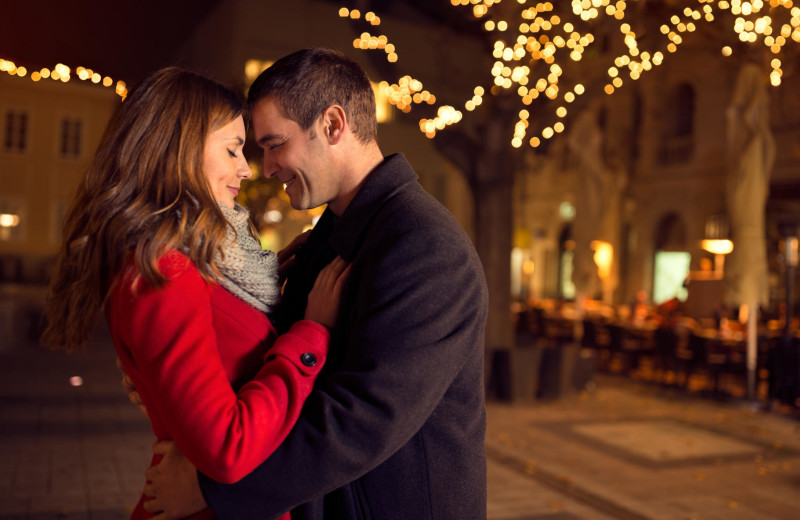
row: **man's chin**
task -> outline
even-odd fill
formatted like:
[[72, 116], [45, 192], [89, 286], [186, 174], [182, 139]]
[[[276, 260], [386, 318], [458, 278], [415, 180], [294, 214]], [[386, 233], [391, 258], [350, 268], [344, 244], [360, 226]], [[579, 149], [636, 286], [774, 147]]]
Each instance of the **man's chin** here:
[[305, 203], [304, 205], [304, 201], [295, 199], [295, 198], [290, 196], [290, 204], [292, 208], [299, 211], [303, 211], [309, 209], [309, 208]]

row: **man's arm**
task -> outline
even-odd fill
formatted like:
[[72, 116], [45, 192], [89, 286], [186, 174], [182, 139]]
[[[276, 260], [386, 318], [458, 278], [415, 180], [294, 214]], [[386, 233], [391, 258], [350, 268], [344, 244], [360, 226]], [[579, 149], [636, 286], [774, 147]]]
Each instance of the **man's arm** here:
[[265, 463], [235, 485], [221, 485], [202, 476], [199, 481], [206, 499], [220, 518], [257, 519], [277, 517], [283, 512], [310, 501], [366, 474], [404, 446], [427, 420], [474, 349], [485, 324], [486, 293], [482, 270], [472, 250], [437, 228], [388, 237], [354, 261], [351, 290], [357, 291], [353, 305], [343, 313], [348, 335], [339, 347], [346, 351], [341, 366], [318, 383], [289, 437]]

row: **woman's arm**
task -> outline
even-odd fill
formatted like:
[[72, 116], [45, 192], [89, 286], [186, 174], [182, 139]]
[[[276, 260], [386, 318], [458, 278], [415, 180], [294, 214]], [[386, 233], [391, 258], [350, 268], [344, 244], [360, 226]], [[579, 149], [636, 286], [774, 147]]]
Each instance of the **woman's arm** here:
[[324, 326], [308, 321], [299, 322], [286, 334], [278, 338], [268, 353], [266, 362], [253, 380], [242, 386], [237, 395], [231, 388], [219, 354], [212, 316], [209, 287], [189, 261], [184, 269], [167, 270], [169, 283], [161, 290], [141, 285], [136, 292], [122, 287], [117, 312], [112, 311], [112, 323], [127, 351], [121, 356], [143, 399], [152, 420], [162, 425], [188, 459], [204, 473], [222, 482], [236, 482], [270, 455], [292, 428], [325, 360], [329, 333]]

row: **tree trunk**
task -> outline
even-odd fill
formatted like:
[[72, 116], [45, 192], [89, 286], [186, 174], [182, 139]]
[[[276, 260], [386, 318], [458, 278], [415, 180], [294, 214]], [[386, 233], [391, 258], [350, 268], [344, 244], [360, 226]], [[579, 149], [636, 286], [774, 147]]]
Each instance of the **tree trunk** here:
[[436, 136], [434, 142], [438, 150], [458, 167], [465, 174], [473, 196], [475, 212], [475, 246], [484, 268], [489, 292], [489, 308], [486, 337], [486, 347], [491, 350], [512, 348], [514, 341], [514, 334], [511, 317], [511, 284], [510, 261], [513, 222], [512, 211], [512, 193], [518, 155], [508, 142], [508, 128], [513, 128], [514, 112], [508, 105], [506, 98], [494, 97], [486, 101], [484, 124], [479, 129], [476, 138], [458, 128], [447, 129]]
[[510, 260], [512, 228], [512, 184], [509, 180], [511, 173], [502, 167], [502, 158], [492, 162], [489, 158], [482, 158], [479, 169], [482, 177], [491, 175], [491, 179], [485, 179], [473, 184], [476, 221], [476, 249], [483, 264], [489, 290], [489, 311], [486, 336], [486, 346], [491, 349], [512, 347], [514, 340], [510, 314], [511, 308], [510, 285]]

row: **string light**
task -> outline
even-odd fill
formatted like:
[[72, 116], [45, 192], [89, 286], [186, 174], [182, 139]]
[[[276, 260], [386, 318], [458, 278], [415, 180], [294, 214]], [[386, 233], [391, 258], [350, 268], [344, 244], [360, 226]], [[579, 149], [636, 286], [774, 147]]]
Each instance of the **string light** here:
[[[727, 11], [734, 17], [733, 30], [741, 42], [764, 45], [773, 56], [769, 78], [773, 87], [781, 84], [783, 71], [780, 53], [790, 40], [800, 43], [800, 7], [796, 7], [793, 0], [695, 0], [695, 5], [685, 7], [658, 26], [660, 35], [653, 49], [641, 49], [639, 36], [625, 20], [629, 2], [622, 0], [571, 0], [571, 16], [566, 12], [563, 18], [554, 12], [554, 2], [528, 2], [520, 0], [519, 21], [511, 21], [508, 8], [502, 16], [492, 20], [493, 9], [501, 0], [450, 0], [453, 7], [469, 7], [474, 17], [481, 20], [485, 32], [498, 34], [490, 53], [496, 60], [491, 67], [491, 93], [497, 94], [505, 90], [515, 92], [526, 107], [542, 98], [557, 102], [552, 124], [541, 130], [540, 136], [526, 137], [532, 129], [527, 118], [520, 117], [515, 124], [511, 145], [518, 149], [526, 140], [534, 148], [565, 129], [566, 104], [572, 103], [586, 91], [582, 84], [577, 84], [572, 88], [564, 86], [562, 76], [569, 63], [581, 61], [585, 53], [596, 41], [591, 30], [603, 16], [617, 27], [619, 36], [622, 40], [624, 52], [612, 58], [607, 70], [607, 80], [596, 87], [609, 95], [663, 64], [665, 57], [678, 51], [688, 33], [696, 32], [698, 24], [716, 22], [719, 13]], [[423, 98], [413, 86], [422, 83], [407, 76], [394, 85], [386, 84], [387, 94], [398, 109], [409, 113], [413, 104], [421, 103]], [[442, 106], [434, 119], [420, 120], [420, 130], [432, 139], [438, 131], [461, 120], [461, 112], [450, 106]], [[356, 49], [384, 49], [389, 61], [397, 62], [397, 53], [386, 37], [364, 33], [353, 42]], [[481, 86], [474, 88], [474, 96], [464, 102], [464, 110], [473, 111], [482, 103], [485, 92]], [[358, 19], [357, 11], [340, 8], [339, 15], [344, 18]], [[733, 56], [733, 51], [729, 45], [721, 48], [723, 56]], [[426, 102], [434, 105], [434, 97], [431, 93]], [[370, 20], [378, 17], [368, 13]], [[582, 33], [580, 26], [587, 27]]]
[[[363, 50], [372, 49], [381, 49], [385, 51], [388, 61], [393, 63], [397, 61], [397, 56], [394, 45], [389, 43], [387, 36], [374, 36], [365, 31], [359, 38], [354, 40], [353, 44], [354, 48]], [[339, 9], [339, 15], [341, 18], [360, 19], [360, 12], [355, 9], [353, 10], [343, 7]], [[379, 26], [382, 20], [373, 12], [367, 12], [363, 18], [373, 26]]]
[[[38, 82], [44, 79], [50, 79], [66, 83], [73, 79], [72, 70], [67, 66], [61, 63], [56, 64], [52, 69], [44, 68], [33, 72], [28, 76], [28, 70], [23, 66], [17, 66], [13, 61], [0, 58], [0, 72], [6, 72], [10, 75], [22, 78], [27, 76], [34, 82]], [[88, 81], [94, 84], [98, 84], [101, 82], [101, 75], [93, 70], [82, 67], [77, 67], [74, 71], [77, 78], [81, 81]], [[124, 101], [128, 93], [127, 87], [125, 82], [120, 80], [116, 82], [114, 90]], [[102, 81], [103, 87], [109, 87], [115, 84], [110, 77], [105, 77]]]

